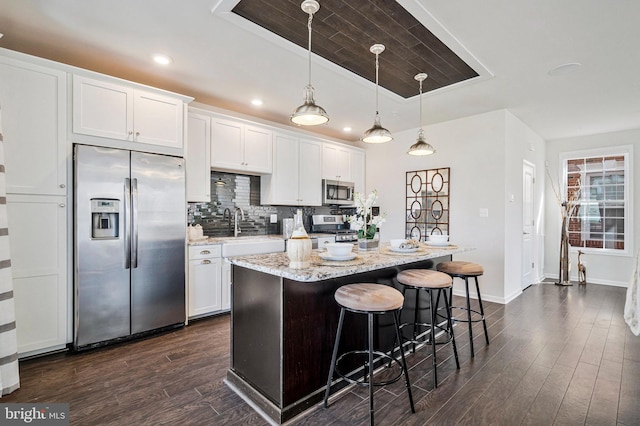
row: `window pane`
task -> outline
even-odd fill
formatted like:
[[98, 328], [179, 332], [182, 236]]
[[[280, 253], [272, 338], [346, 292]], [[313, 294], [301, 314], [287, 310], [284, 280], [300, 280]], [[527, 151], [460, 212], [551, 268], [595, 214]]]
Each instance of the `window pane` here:
[[586, 166], [585, 171], [588, 172], [599, 171], [603, 170], [603, 158], [601, 157], [598, 157], [594, 158], [588, 158], [585, 160]]
[[566, 185], [565, 194], [569, 202], [575, 201], [575, 208], [570, 211], [572, 217], [569, 222], [569, 240], [572, 247], [598, 248], [614, 250], [624, 250], [625, 232], [625, 214], [627, 213], [625, 196], [627, 192], [625, 175], [629, 166], [627, 162], [627, 154], [596, 157], [575, 158], [565, 160]]

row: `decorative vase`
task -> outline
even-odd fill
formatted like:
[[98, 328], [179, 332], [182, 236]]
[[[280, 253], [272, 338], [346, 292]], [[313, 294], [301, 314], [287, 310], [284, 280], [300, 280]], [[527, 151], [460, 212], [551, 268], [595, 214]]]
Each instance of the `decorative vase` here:
[[358, 238], [358, 249], [361, 251], [366, 251], [377, 250], [379, 247], [379, 235], [380, 234], [376, 233], [375, 234], [372, 238]]
[[294, 223], [292, 235], [287, 241], [287, 255], [290, 262], [289, 267], [293, 269], [302, 269], [310, 267], [310, 263], [312, 248], [312, 243], [304, 227], [302, 220], [302, 212], [300, 208], [294, 218]]

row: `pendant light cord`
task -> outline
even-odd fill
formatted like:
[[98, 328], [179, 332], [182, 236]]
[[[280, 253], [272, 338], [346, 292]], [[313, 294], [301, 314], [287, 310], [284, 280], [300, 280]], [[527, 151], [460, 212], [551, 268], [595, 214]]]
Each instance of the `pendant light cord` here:
[[379, 114], [378, 99], [378, 88], [379, 82], [378, 84], [379, 78], [379, 53], [376, 53], [376, 116], [380, 115]]
[[308, 24], [308, 78], [309, 76], [308, 86], [311, 86], [311, 45], [312, 29], [312, 25], [313, 13], [309, 13]]
[[424, 81], [420, 80], [420, 94], [419, 98], [420, 110], [420, 129], [421, 131], [423, 127], [422, 116], [423, 118], [422, 103], [422, 86], [423, 82]]

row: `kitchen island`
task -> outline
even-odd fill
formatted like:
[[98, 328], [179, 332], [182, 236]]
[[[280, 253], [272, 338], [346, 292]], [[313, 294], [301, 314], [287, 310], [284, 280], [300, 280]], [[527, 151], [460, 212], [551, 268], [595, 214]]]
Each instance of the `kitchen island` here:
[[[314, 249], [310, 268], [296, 270], [288, 267], [289, 261], [285, 252], [228, 258], [232, 265], [231, 354], [230, 369], [227, 374], [227, 384], [258, 407], [276, 422], [282, 423], [322, 400], [325, 388], [338, 321], [339, 308], [334, 299], [334, 293], [342, 285], [360, 282], [373, 282], [399, 287], [395, 277], [402, 269], [421, 268], [433, 269], [439, 262], [451, 260], [452, 255], [472, 249], [454, 246], [433, 248], [423, 245], [416, 253], [395, 253], [390, 251], [388, 245], [383, 245], [377, 251], [358, 252], [355, 260], [340, 262], [323, 260]], [[347, 313], [339, 353], [366, 348], [366, 319]], [[390, 351], [394, 343], [392, 316], [378, 315], [377, 319], [375, 346]], [[413, 292], [407, 292], [407, 306], [413, 306]], [[339, 380], [334, 386], [337, 390], [347, 384]], [[413, 311], [405, 307], [402, 314], [413, 316]], [[421, 306], [428, 306], [428, 300], [423, 303], [421, 294]]]

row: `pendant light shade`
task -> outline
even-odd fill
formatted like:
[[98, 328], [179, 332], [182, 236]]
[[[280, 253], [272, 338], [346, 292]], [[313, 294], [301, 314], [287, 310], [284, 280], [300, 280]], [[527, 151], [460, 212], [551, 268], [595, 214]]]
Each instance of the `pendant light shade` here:
[[289, 119], [297, 125], [310, 126], [324, 124], [330, 120], [325, 110], [320, 106], [315, 104], [314, 93], [314, 89], [311, 83], [311, 29], [313, 14], [319, 10], [320, 6], [316, 0], [304, 0], [301, 5], [301, 9], [309, 15], [308, 22], [308, 83], [304, 90], [304, 103], [296, 109]]
[[420, 126], [416, 143], [412, 145], [407, 153], [408, 155], [423, 156], [430, 155], [435, 153], [433, 146], [426, 141], [422, 124], [422, 83], [427, 77], [427, 73], [420, 73], [413, 78], [419, 82], [419, 92], [420, 114]]
[[381, 44], [374, 44], [369, 50], [376, 55], [376, 112], [373, 126], [363, 134], [362, 141], [366, 143], [384, 143], [393, 140], [393, 137], [387, 129], [381, 126], [380, 121], [378, 106], [379, 57], [379, 54], [385, 50], [385, 46]]

